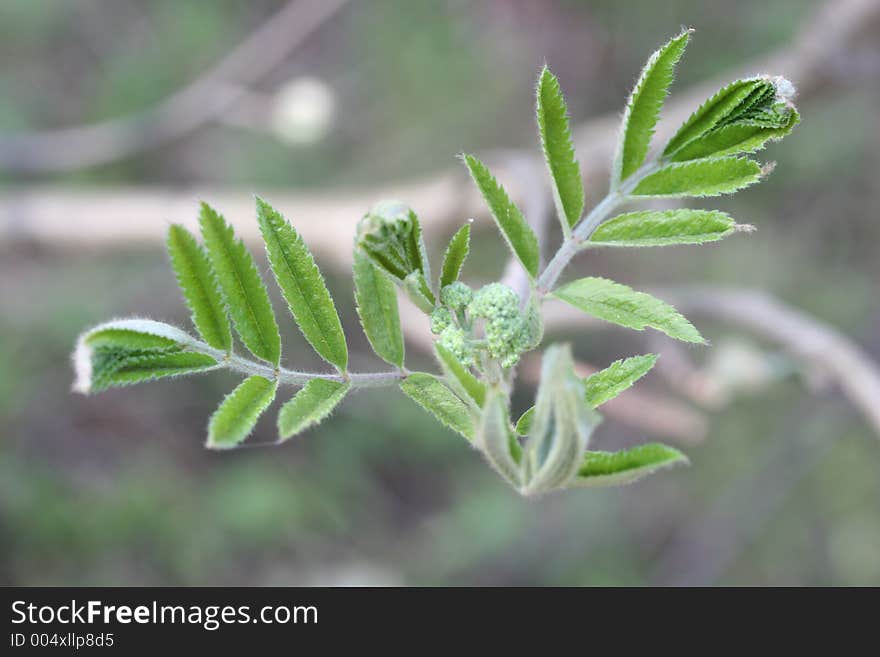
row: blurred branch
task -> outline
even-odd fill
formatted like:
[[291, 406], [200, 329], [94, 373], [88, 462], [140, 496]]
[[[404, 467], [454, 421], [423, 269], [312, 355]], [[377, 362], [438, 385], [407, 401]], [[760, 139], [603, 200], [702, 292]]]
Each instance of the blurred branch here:
[[0, 135], [0, 170], [16, 173], [42, 173], [71, 171], [116, 161], [176, 140], [220, 116], [245, 95], [245, 87], [256, 83], [285, 59], [315, 31], [350, 0], [296, 0], [288, 3], [201, 77], [149, 110], [130, 116], [101, 123], [43, 132], [17, 135]]
[[[744, 289], [707, 286], [654, 289], [649, 291], [671, 303], [685, 314], [698, 314], [737, 326], [780, 345], [803, 365], [817, 369], [835, 382], [843, 393], [861, 412], [880, 438], [880, 369], [871, 356], [849, 338], [820, 320], [790, 306], [764, 292]], [[571, 326], [613, 326], [591, 318], [572, 308], [557, 303], [545, 308], [545, 324], [548, 331]], [[693, 391], [685, 389], [685, 393], [693, 398]]]

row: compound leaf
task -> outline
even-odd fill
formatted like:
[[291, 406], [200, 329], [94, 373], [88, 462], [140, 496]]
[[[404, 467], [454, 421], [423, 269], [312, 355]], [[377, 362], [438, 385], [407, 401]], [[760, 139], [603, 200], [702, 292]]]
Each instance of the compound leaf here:
[[571, 486], [580, 487], [602, 487], [620, 485], [631, 483], [657, 471], [680, 463], [685, 465], [689, 462], [686, 456], [678, 450], [659, 443], [652, 443], [617, 452], [594, 451], [586, 453], [582, 464]]
[[647, 326], [661, 331], [669, 336], [683, 341], [702, 344], [706, 342], [694, 326], [670, 305], [648, 294], [635, 291], [627, 286], [607, 279], [595, 277], [587, 277], [565, 284], [553, 292], [553, 296], [591, 315], [616, 324], [637, 330], [642, 330]]
[[641, 247], [686, 244], [699, 244], [719, 240], [733, 233], [737, 228], [733, 219], [723, 212], [691, 209], [679, 209], [664, 211], [640, 211], [623, 214], [609, 220], [599, 226], [590, 238], [589, 243], [599, 246], [628, 247]]
[[193, 324], [207, 344], [221, 351], [230, 352], [232, 345], [232, 337], [228, 317], [207, 255], [204, 249], [187, 229], [180, 225], [174, 223], [168, 230], [167, 246], [173, 269], [187, 305], [191, 312]]
[[205, 203], [201, 203], [200, 226], [208, 253], [229, 313], [243, 342], [255, 356], [277, 366], [280, 360], [281, 349], [279, 332], [267, 291], [252, 257], [241, 240], [236, 238], [232, 229], [222, 216]]
[[500, 230], [512, 251], [532, 278], [537, 277], [540, 257], [537, 237], [518, 208], [509, 197], [504, 189], [497, 181], [482, 162], [472, 155], [464, 154], [463, 159], [473, 179], [487, 203]]
[[396, 286], [391, 279], [384, 274], [373, 264], [368, 255], [357, 248], [354, 253], [353, 269], [357, 310], [363, 329], [375, 353], [388, 363], [399, 367], [403, 366], [405, 351], [399, 316]]
[[625, 112], [613, 168], [612, 185], [616, 185], [630, 176], [644, 163], [659, 115], [673, 78], [675, 66], [681, 57], [689, 40], [691, 30], [685, 30], [652, 54], [643, 69], [629, 99]]
[[416, 372], [409, 375], [400, 385], [401, 390], [409, 397], [434, 416], [441, 423], [457, 432], [469, 440], [473, 440], [475, 433], [474, 419], [466, 404], [460, 399], [439, 379], [432, 374]]
[[345, 338], [336, 308], [320, 272], [311, 253], [299, 234], [283, 216], [267, 203], [258, 197], [256, 201], [258, 220], [271, 266], [283, 295], [302, 334], [320, 356], [344, 372], [348, 362], [348, 352]]
[[536, 97], [536, 114], [545, 160], [552, 178], [554, 198], [559, 219], [566, 231], [578, 222], [583, 212], [585, 200], [581, 171], [575, 156], [567, 108], [558, 79], [545, 65], [538, 78]]
[[209, 421], [207, 448], [220, 449], [232, 448], [243, 442], [251, 432], [260, 416], [274, 399], [278, 384], [277, 380], [269, 380], [263, 377], [254, 375], [247, 378], [228, 395], [224, 399]]
[[316, 378], [309, 381], [287, 402], [281, 408], [278, 418], [279, 441], [282, 442], [312, 426], [317, 425], [327, 417], [343, 399], [351, 387], [350, 383], [345, 383]]

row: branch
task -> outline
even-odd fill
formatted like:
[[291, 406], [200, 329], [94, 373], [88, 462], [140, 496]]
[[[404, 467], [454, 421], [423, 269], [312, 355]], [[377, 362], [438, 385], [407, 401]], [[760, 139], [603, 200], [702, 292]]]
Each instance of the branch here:
[[0, 135], [0, 170], [16, 173], [42, 173], [71, 171], [116, 161], [176, 140], [220, 116], [247, 93], [246, 87], [252, 85], [264, 77], [286, 58], [316, 30], [341, 9], [350, 0], [297, 0], [288, 3], [204, 75], [152, 108], [141, 113], [101, 123], [43, 132], [17, 135]]

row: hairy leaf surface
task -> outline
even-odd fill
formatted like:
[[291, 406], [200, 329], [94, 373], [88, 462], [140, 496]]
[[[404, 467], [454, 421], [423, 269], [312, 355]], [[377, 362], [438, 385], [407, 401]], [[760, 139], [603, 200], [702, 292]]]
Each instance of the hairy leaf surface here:
[[652, 54], [644, 67], [628, 101], [624, 116], [613, 168], [612, 185], [616, 185], [630, 176], [644, 163], [658, 118], [673, 78], [675, 66], [681, 57], [689, 40], [691, 30], [685, 30]]
[[309, 381], [287, 402], [281, 408], [278, 418], [278, 426], [280, 441], [286, 440], [310, 427], [318, 424], [326, 418], [342, 400], [350, 389], [350, 384], [315, 378]]
[[642, 179], [632, 192], [632, 196], [670, 197], [704, 197], [730, 193], [749, 186], [759, 181], [763, 174], [761, 166], [756, 162], [747, 158], [737, 157], [722, 157], [696, 160], [668, 165]]
[[221, 215], [204, 203], [201, 207], [200, 224], [203, 238], [229, 313], [243, 342], [255, 356], [277, 366], [280, 360], [281, 349], [279, 332], [267, 291], [252, 257], [241, 240], [236, 238], [232, 229]]
[[374, 265], [368, 256], [356, 248], [354, 255], [354, 263], [353, 267], [357, 310], [364, 331], [375, 353], [388, 363], [400, 367], [404, 365], [404, 343], [400, 323], [396, 287], [392, 281]]
[[207, 447], [218, 449], [232, 448], [243, 442], [252, 431], [259, 417], [274, 400], [278, 384], [277, 380], [271, 381], [260, 376], [250, 376], [237, 386], [222, 402], [211, 418], [209, 423]]
[[469, 440], [473, 440], [475, 433], [474, 419], [467, 405], [460, 399], [439, 379], [432, 374], [417, 372], [409, 375], [400, 385], [401, 390], [444, 425], [460, 434]]
[[553, 184], [553, 193], [559, 219], [565, 231], [575, 225], [583, 213], [585, 201], [583, 183], [580, 167], [576, 159], [569, 122], [567, 106], [557, 78], [545, 65], [538, 78], [536, 107], [537, 121], [546, 163], [550, 172]]
[[452, 237], [446, 249], [443, 260], [440, 281], [440, 289], [457, 281], [465, 260], [469, 254], [470, 231], [470, 224], [465, 224]]
[[565, 284], [553, 292], [553, 296], [587, 313], [604, 320], [637, 330], [651, 327], [679, 340], [701, 344], [706, 342], [694, 326], [667, 303], [648, 294], [636, 291], [625, 285], [604, 278], [588, 277]]
[[167, 246], [173, 269], [187, 305], [191, 312], [193, 323], [205, 342], [216, 349], [229, 352], [232, 346], [232, 336], [228, 318], [219, 289], [206, 252], [191, 233], [181, 225], [173, 224], [168, 231]]
[[659, 443], [652, 443], [617, 452], [596, 451], [587, 453], [572, 485], [579, 487], [602, 487], [620, 485], [631, 483], [657, 471], [678, 464], [688, 464], [688, 458], [678, 450]]
[[484, 197], [501, 232], [512, 251], [532, 278], [537, 277], [540, 257], [537, 237], [518, 208], [509, 197], [504, 189], [491, 174], [484, 164], [474, 156], [465, 154], [463, 158], [473, 179]]
[[665, 211], [640, 211], [623, 214], [613, 218], [600, 225], [589, 238], [589, 243], [599, 246], [628, 247], [641, 247], [686, 244], [698, 244], [720, 240], [736, 231], [736, 225], [733, 219], [723, 212], [691, 209], [678, 209]]
[[591, 406], [595, 408], [616, 397], [631, 386], [653, 368], [658, 357], [654, 354], [644, 354], [614, 361], [610, 366], [587, 377], [584, 381], [586, 402]]
[[273, 208], [262, 199], [256, 198], [258, 220], [273, 272], [290, 310], [302, 334], [320, 356], [335, 366], [341, 371], [345, 371], [348, 361], [347, 345], [337, 311], [323, 278], [308, 248], [297, 231]]
[[478, 379], [448, 350], [438, 343], [434, 344], [440, 364], [450, 383], [461, 397], [470, 399], [479, 407], [484, 406], [486, 393], [486, 385]]

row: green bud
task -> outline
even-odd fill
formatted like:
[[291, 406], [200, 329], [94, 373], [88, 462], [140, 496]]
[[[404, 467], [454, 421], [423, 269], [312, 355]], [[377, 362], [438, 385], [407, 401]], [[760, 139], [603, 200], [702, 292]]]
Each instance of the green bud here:
[[468, 367], [472, 366], [475, 361], [473, 348], [470, 341], [464, 331], [455, 325], [450, 325], [441, 331], [438, 344], [452, 354], [463, 366]]
[[431, 315], [431, 322], [430, 326], [432, 333], [439, 334], [454, 323], [451, 311], [445, 307], [437, 307]]
[[417, 216], [409, 207], [399, 201], [382, 201], [374, 206], [360, 221], [357, 228], [356, 246], [364, 251], [375, 264], [401, 283], [413, 272], [419, 272], [425, 279], [429, 279], [430, 275], [420, 224]]
[[470, 303], [473, 298], [473, 290], [465, 284], [457, 281], [442, 288], [440, 295], [441, 302], [446, 306], [456, 312], [462, 310]]
[[520, 300], [515, 291], [502, 283], [491, 283], [477, 291], [468, 307], [471, 317], [485, 320], [484, 329], [489, 356], [500, 361], [503, 367], [511, 367], [517, 363], [520, 355], [528, 346], [531, 340], [531, 331], [519, 308]]

